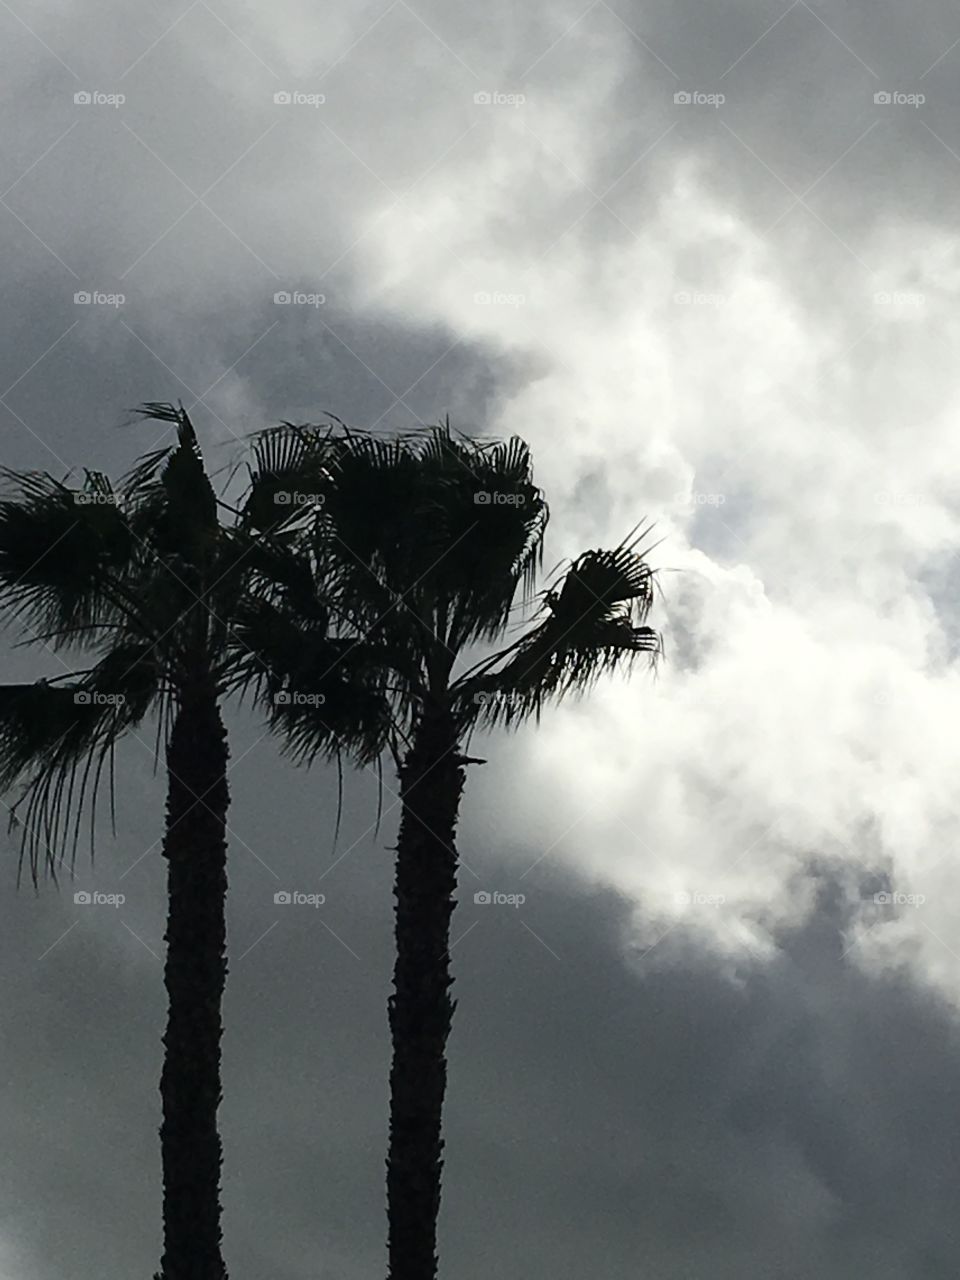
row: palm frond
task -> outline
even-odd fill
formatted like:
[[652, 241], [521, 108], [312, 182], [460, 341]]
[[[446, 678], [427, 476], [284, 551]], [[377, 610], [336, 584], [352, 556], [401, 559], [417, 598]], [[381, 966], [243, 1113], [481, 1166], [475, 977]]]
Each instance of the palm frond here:
[[88, 472], [84, 486], [74, 489], [44, 473], [19, 474], [6, 470], [1, 475], [13, 487], [13, 496], [0, 502], [0, 593], [14, 612], [28, 624], [48, 632], [94, 627], [97, 622], [115, 617], [114, 606], [108, 588], [110, 582], [128, 569], [137, 547], [128, 520], [105, 476]]
[[42, 865], [53, 873], [69, 852], [71, 865], [75, 857], [83, 813], [89, 804], [92, 851], [97, 795], [117, 738], [142, 721], [158, 691], [156, 674], [148, 650], [137, 646], [116, 650], [90, 671], [66, 683], [38, 683], [0, 686], [0, 791], [22, 783], [23, 792], [11, 811], [11, 825], [21, 831], [21, 860], [27, 859], [34, 882]]
[[267, 532], [276, 532], [313, 514], [312, 506], [321, 504], [327, 480], [327, 457], [328, 429], [284, 422], [256, 435], [252, 453], [252, 462], [248, 467], [250, 485], [243, 509], [243, 519], [250, 528]]
[[285, 738], [285, 748], [297, 760], [334, 759], [345, 753], [365, 764], [376, 759], [384, 748], [392, 721], [391, 705], [383, 684], [391, 665], [383, 652], [359, 641], [331, 637], [320, 619], [311, 629], [284, 608], [264, 599], [247, 601], [231, 632], [236, 648], [237, 687], [251, 688], [274, 729]]
[[152, 495], [155, 491], [159, 474], [173, 449], [171, 445], [152, 451], [140, 457], [121, 481], [121, 490], [126, 500], [135, 505]]
[[448, 423], [434, 431], [422, 448], [424, 482], [429, 501], [425, 522], [424, 559], [428, 561], [426, 583], [436, 599], [449, 603], [446, 643], [453, 649], [498, 635], [506, 624], [519, 588], [530, 594], [541, 559], [548, 512], [544, 496], [533, 482], [531, 456], [525, 443], [515, 437], [507, 441], [477, 441], [451, 434]]
[[272, 434], [255, 458], [254, 481], [292, 489], [301, 501], [315, 496], [318, 508], [309, 527], [317, 560], [335, 568], [341, 598], [371, 625], [389, 612], [392, 628], [405, 625], [410, 644], [450, 650], [501, 631], [521, 582], [530, 591], [539, 560], [547, 517], [546, 501], [532, 480], [529, 452], [521, 440], [479, 442], [453, 431], [448, 421], [426, 431], [388, 436], [348, 429], [312, 429], [287, 427]]
[[179, 425], [184, 415], [182, 404], [174, 405], [169, 402], [145, 402], [135, 411], [140, 420], [153, 420], [170, 422]]
[[546, 702], [587, 690], [602, 674], [629, 667], [640, 654], [647, 654], [654, 663], [662, 653], [661, 635], [645, 623], [653, 601], [654, 571], [632, 541], [611, 550], [586, 551], [569, 567], [558, 587], [544, 593], [540, 621], [512, 647], [489, 661], [477, 673], [461, 680], [455, 688], [456, 709], [465, 723], [513, 725], [540, 713]]

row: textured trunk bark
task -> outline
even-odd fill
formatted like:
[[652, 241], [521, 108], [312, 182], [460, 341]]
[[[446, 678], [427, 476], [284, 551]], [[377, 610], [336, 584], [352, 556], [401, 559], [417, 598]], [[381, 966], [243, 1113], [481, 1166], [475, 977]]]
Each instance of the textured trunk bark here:
[[227, 1275], [221, 1253], [220, 1202], [221, 1143], [217, 1126], [217, 1112], [221, 1097], [220, 1061], [221, 1003], [226, 976], [225, 935], [227, 779], [228, 744], [215, 693], [207, 690], [182, 700], [169, 740], [167, 824], [163, 852], [168, 864], [168, 911], [165, 983], [168, 995], [168, 1020], [164, 1039], [165, 1055], [160, 1087], [163, 1117], [160, 1133], [163, 1171], [164, 1248], [160, 1280], [225, 1280]]
[[464, 778], [453, 721], [444, 711], [428, 709], [416, 728], [412, 747], [401, 771], [402, 813], [397, 850], [395, 888], [396, 960], [389, 1014], [393, 1048], [389, 1144], [387, 1174], [389, 1280], [433, 1280], [437, 1273], [436, 1228], [440, 1201], [442, 1158], [441, 1120], [446, 1081], [445, 1047], [455, 1003], [450, 999], [449, 930], [455, 899], [457, 860], [454, 837]]

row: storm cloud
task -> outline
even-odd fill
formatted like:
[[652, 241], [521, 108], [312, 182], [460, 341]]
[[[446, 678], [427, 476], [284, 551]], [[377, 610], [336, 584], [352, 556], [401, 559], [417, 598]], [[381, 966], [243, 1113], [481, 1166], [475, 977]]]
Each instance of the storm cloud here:
[[[955, 347], [960, 254], [952, 217], [960, 168], [960, 23], [940, 0], [910, 11], [887, 0], [498, 4], [481, 12], [422, 0], [316, 9], [294, 0], [261, 9], [203, 1], [140, 8], [0, 4], [5, 113], [0, 135], [0, 429], [6, 466], [119, 472], [165, 437], [162, 424], [130, 421], [137, 403], [182, 398], [225, 485], [250, 430], [325, 413], [385, 430], [450, 416], [467, 431], [524, 436], [552, 505], [547, 564], [655, 520], [666, 660], [656, 676], [609, 683], [518, 734], [485, 741], [466, 796], [441, 1250], [449, 1280], [485, 1275], [659, 1277], [952, 1275], [956, 1272], [958, 881], [954, 731], [959, 716]], [[393, 792], [377, 833], [375, 776], [348, 778], [344, 828], [333, 850], [337, 780], [283, 762], [254, 716], [233, 709], [229, 984], [224, 1048], [225, 1238], [235, 1280], [371, 1277], [382, 1270]], [[146, 732], [120, 767], [118, 825], [59, 887], [16, 888], [16, 837], [10, 838], [2, 899], [4, 1091], [0, 1271], [3, 1280], [152, 1273], [159, 1244], [158, 1073], [162, 1016], [163, 875], [157, 850], [163, 795]], [[44, 648], [5, 651], [9, 679], [64, 670]], [[279, 890], [325, 894], [323, 907], [274, 903]], [[124, 895], [122, 905], [74, 903], [75, 891]], [[480, 890], [525, 896], [522, 905], [473, 902]]]

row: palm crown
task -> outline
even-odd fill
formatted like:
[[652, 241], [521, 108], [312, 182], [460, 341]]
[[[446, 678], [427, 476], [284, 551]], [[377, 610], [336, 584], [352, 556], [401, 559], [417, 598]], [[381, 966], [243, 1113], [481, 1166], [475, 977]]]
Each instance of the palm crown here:
[[[553, 588], [542, 592], [532, 619], [518, 639], [456, 674], [463, 653], [473, 645], [491, 646], [509, 627], [521, 589], [529, 602], [541, 561], [548, 511], [544, 496], [533, 482], [529, 450], [521, 440], [481, 442], [455, 434], [447, 422], [427, 432], [386, 439], [344, 428], [282, 426], [264, 434], [255, 449], [246, 519], [257, 528], [288, 533], [289, 564], [298, 566], [262, 608], [256, 638], [247, 630], [243, 640], [258, 653], [275, 723], [298, 753], [312, 755], [331, 740], [326, 700], [275, 700], [279, 688], [318, 692], [339, 660], [368, 675], [374, 707], [383, 696], [393, 707], [393, 727], [403, 735], [426, 698], [441, 699], [464, 730], [478, 723], [515, 723], [539, 711], [547, 700], [586, 688], [600, 673], [629, 663], [643, 652], [656, 659], [661, 647], [659, 635], [644, 623], [652, 602], [654, 574], [640, 552], [645, 529], [613, 550], [587, 551], [570, 564]], [[368, 754], [376, 754], [382, 744], [383, 724], [378, 721]], [[303, 642], [318, 623], [321, 655]], [[283, 645], [284, 630], [298, 643]], [[327, 602], [316, 619], [317, 599]]]
[[79, 489], [41, 473], [13, 477], [17, 491], [0, 505], [0, 594], [37, 640], [56, 651], [71, 647], [91, 654], [91, 665], [54, 681], [0, 687], [0, 788], [26, 775], [24, 838], [33, 873], [44, 854], [51, 868], [68, 843], [75, 852], [81, 812], [90, 796], [92, 824], [97, 791], [117, 738], [156, 710], [163, 733], [168, 732], [173, 704], [200, 681], [217, 695], [231, 684], [238, 665], [229, 625], [254, 570], [253, 547], [247, 533], [220, 525], [216, 495], [207, 476], [192, 423], [181, 407], [145, 405], [144, 415], [176, 424], [177, 443], [146, 456], [116, 488], [101, 473], [87, 472]]

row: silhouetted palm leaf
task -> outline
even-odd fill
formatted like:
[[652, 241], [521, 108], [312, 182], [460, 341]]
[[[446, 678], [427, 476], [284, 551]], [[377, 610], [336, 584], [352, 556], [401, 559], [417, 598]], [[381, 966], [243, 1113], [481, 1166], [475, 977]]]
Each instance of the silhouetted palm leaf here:
[[46, 474], [30, 473], [20, 476], [7, 470], [0, 474], [8, 486], [17, 485], [16, 496], [0, 501], [0, 579], [8, 606], [29, 625], [53, 634], [55, 643], [73, 643], [87, 631], [92, 641], [98, 637], [98, 625], [114, 622], [122, 602], [111, 586], [127, 572], [136, 554], [136, 540], [105, 478], [89, 473], [84, 484], [74, 489]]
[[466, 722], [517, 724], [532, 715], [538, 717], [546, 701], [584, 692], [603, 674], [627, 667], [642, 653], [655, 661], [662, 651], [662, 639], [655, 630], [643, 624], [652, 605], [653, 571], [638, 552], [623, 546], [614, 550], [585, 552], [567, 571], [559, 588], [545, 593], [541, 621], [525, 634], [503, 662], [493, 663], [479, 676], [464, 681], [458, 689], [457, 709]]

